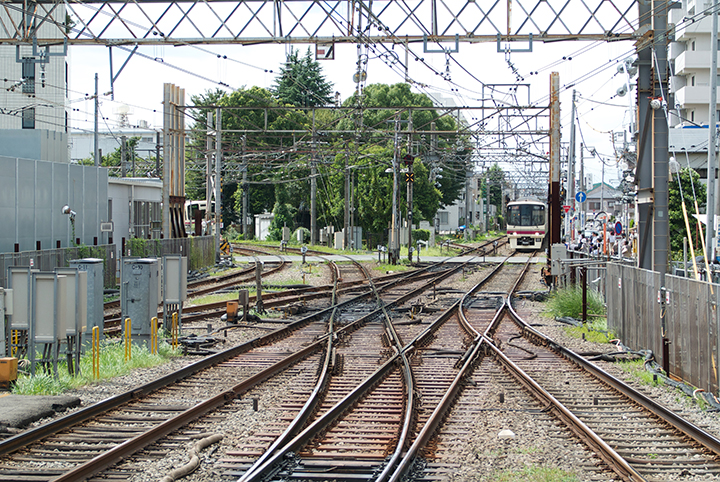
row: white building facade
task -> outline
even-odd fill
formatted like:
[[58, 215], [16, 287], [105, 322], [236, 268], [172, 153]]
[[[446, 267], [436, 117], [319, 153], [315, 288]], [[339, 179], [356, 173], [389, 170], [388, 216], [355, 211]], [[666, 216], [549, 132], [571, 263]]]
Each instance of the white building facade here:
[[[67, 59], [64, 46], [60, 45], [47, 48], [28, 46], [0, 46], [0, 70], [3, 74], [0, 92], [0, 129], [41, 129], [59, 132], [68, 132], [68, 114], [66, 108], [68, 77]], [[0, 10], [0, 24], [7, 27], [16, 26], [23, 28], [37, 28], [37, 36], [43, 38], [60, 38], [57, 26], [30, 17], [24, 19], [20, 12], [8, 8]], [[65, 9], [62, 3], [52, 6], [55, 10], [54, 18], [63, 18]]]
[[[671, 115], [670, 120], [671, 127], [690, 126], [708, 126], [710, 85], [711, 39], [712, 17], [702, 13], [711, 7], [712, 2], [708, 0], [683, 0], [681, 8], [671, 9], [669, 21], [677, 26], [675, 32], [675, 41], [670, 43], [668, 52], [671, 66], [670, 88], [674, 95], [675, 107], [679, 112], [679, 116]], [[719, 71], [711, 74], [717, 76]], [[716, 104], [715, 111], [719, 110]]]

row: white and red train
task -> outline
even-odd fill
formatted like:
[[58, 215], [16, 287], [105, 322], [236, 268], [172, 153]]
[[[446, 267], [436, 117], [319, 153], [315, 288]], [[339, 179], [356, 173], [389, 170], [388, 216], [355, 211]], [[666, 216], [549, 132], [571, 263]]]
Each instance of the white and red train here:
[[516, 250], [525, 250], [532, 251], [541, 249], [543, 241], [547, 232], [547, 209], [545, 203], [535, 199], [519, 199], [507, 204], [507, 233], [511, 249]]

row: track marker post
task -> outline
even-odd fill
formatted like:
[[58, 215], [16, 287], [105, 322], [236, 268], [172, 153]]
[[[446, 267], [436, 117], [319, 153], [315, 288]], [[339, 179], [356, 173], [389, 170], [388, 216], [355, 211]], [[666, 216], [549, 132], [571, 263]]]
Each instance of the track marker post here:
[[158, 318], [154, 316], [151, 320], [151, 324], [150, 347], [150, 352], [152, 355], [156, 355], [158, 351]]
[[171, 329], [172, 341], [172, 345], [173, 349], [176, 349], [178, 345], [178, 313], [176, 312], [172, 314], [172, 325]]
[[99, 326], [94, 326], [92, 329], [92, 362], [93, 378], [97, 380], [100, 378], [99, 340], [100, 338], [100, 330]]
[[130, 318], [125, 318], [125, 331], [124, 335], [125, 349], [125, 361], [131, 360], [132, 354], [132, 341], [131, 337], [132, 337], [131, 331], [132, 323]]

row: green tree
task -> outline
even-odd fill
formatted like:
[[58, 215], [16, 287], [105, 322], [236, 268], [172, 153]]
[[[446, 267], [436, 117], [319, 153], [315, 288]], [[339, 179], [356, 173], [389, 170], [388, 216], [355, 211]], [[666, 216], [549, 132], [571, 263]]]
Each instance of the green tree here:
[[691, 215], [695, 213], [695, 200], [697, 199], [698, 208], [702, 211], [706, 202], [706, 186], [700, 182], [699, 174], [692, 169], [686, 168], [673, 175], [668, 185], [669, 211], [669, 225], [671, 244], [671, 252], [682, 253], [684, 238], [688, 238], [682, 207], [683, 201], [686, 207], [691, 233], [688, 241], [695, 245], [696, 255], [701, 247], [700, 236], [698, 229], [699, 222]]
[[277, 202], [273, 210], [274, 217], [270, 224], [268, 238], [266, 239], [273, 241], [280, 241], [282, 238], [282, 227], [288, 227], [292, 233], [295, 228], [294, 218], [296, 210], [291, 204], [285, 203]]
[[361, 106], [381, 109], [364, 110], [361, 117], [349, 118], [338, 122], [338, 129], [345, 130], [358, 129], [360, 141], [364, 143], [375, 143], [386, 146], [393, 147], [396, 120], [401, 138], [405, 141], [408, 135], [401, 133], [406, 129], [410, 120], [407, 111], [401, 111], [398, 120], [394, 116], [400, 107], [420, 107], [430, 109], [413, 111], [411, 122], [414, 130], [431, 131], [433, 128], [443, 134], [419, 136], [413, 139], [414, 144], [420, 147], [422, 157], [430, 172], [430, 179], [437, 187], [441, 195], [440, 206], [447, 206], [459, 199], [465, 183], [467, 160], [471, 152], [471, 147], [466, 138], [457, 134], [458, 126], [456, 119], [449, 115], [439, 115], [435, 109], [432, 101], [427, 95], [412, 92], [409, 84], [399, 83], [393, 85], [381, 84], [371, 84], [364, 88], [361, 97], [356, 93], [344, 102], [344, 106]]
[[[288, 154], [277, 154], [293, 141], [272, 134], [272, 130], [302, 130], [308, 127], [307, 117], [303, 112], [292, 109], [265, 109], [278, 106], [270, 91], [257, 87], [237, 90], [229, 94], [216, 90], [192, 98], [194, 105], [193, 115], [196, 120], [193, 126], [190, 143], [193, 148], [186, 165], [190, 168], [186, 175], [187, 197], [205, 199], [206, 131], [206, 116], [209, 111], [215, 117], [218, 106], [222, 108], [222, 144], [223, 156], [222, 189], [223, 193], [222, 208], [223, 220], [226, 225], [240, 220], [242, 203], [237, 201], [244, 188], [249, 190], [249, 216], [273, 209], [276, 203], [276, 182], [286, 176], [289, 168]], [[239, 181], [245, 168], [249, 176], [247, 186], [242, 186]], [[267, 127], [267, 133], [246, 134], [242, 131], [256, 131]]]
[[498, 215], [502, 215], [503, 211], [504, 201], [502, 193], [504, 187], [506, 187], [505, 172], [496, 162], [483, 174], [480, 180], [481, 187], [479, 195], [486, 201], [488, 200], [488, 186], [489, 188], [489, 204], [497, 207]]
[[[116, 169], [110, 169], [109, 176], [114, 177], [120, 177], [121, 173], [122, 147], [119, 145], [114, 151], [106, 155], [101, 156], [101, 160], [100, 165], [109, 168], [118, 168]], [[131, 137], [126, 140], [126, 163], [127, 175], [130, 175], [131, 171], [131, 164], [133, 156], [137, 156], [135, 150], [141, 138], [139, 137]], [[94, 165], [94, 159], [92, 155], [79, 161], [79, 164], [86, 165]], [[146, 163], [152, 161], [154, 166], [155, 158], [156, 157], [152, 156], [145, 161]], [[119, 144], [122, 142], [118, 136], [117, 141]]]
[[324, 76], [320, 64], [313, 59], [309, 47], [304, 57], [299, 58], [299, 51], [293, 48], [286, 57], [286, 61], [280, 68], [280, 74], [276, 77], [275, 82], [271, 90], [274, 96], [282, 103], [302, 107], [311, 107], [331, 105], [334, 88], [333, 84], [327, 81]]

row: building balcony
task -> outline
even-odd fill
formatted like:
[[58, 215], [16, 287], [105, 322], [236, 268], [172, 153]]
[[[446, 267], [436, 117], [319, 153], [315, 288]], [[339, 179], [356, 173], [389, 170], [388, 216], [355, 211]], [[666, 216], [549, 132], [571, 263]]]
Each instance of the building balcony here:
[[676, 20], [675, 41], [686, 41], [697, 37], [704, 34], [710, 36], [712, 28], [711, 16], [703, 16], [693, 22], [689, 20], [686, 22], [682, 19], [691, 17], [687, 16]]
[[[675, 58], [675, 75], [686, 75], [695, 73], [700, 70], [709, 71], [711, 58], [710, 51], [686, 51], [683, 52]], [[717, 55], [719, 60], [718, 65], [720, 65], [720, 51]]]
[[686, 86], [680, 89], [675, 92], [675, 102], [686, 109], [688, 105], [703, 105], [707, 106], [709, 103], [709, 85], [697, 85], [695, 86]]

